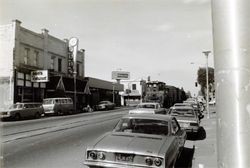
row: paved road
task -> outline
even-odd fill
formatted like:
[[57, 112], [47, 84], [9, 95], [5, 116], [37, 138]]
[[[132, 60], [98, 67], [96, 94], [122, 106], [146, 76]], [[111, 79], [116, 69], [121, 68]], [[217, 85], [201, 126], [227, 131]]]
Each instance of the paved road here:
[[[78, 115], [44, 118], [40, 120], [30, 120], [14, 122], [1, 123], [4, 130], [2, 138], [1, 137], [3, 151], [1, 160], [4, 168], [67, 168], [71, 167], [78, 168], [83, 168], [82, 162], [84, 157], [84, 146], [98, 136], [112, 129], [123, 114], [128, 112], [126, 111], [117, 111], [117, 112], [98, 114], [99, 115], [94, 114], [86, 115], [82, 114]], [[31, 128], [30, 124], [34, 125]]]
[[[71, 167], [78, 168], [87, 168], [82, 164], [85, 150], [84, 149], [88, 143], [102, 134], [113, 129], [114, 126], [123, 114], [127, 113], [127, 110], [117, 110], [115, 111], [103, 112], [88, 114], [79, 114], [75, 115], [44, 118], [36, 120], [29, 120], [14, 122], [0, 122], [0, 125], [3, 129], [1, 141], [3, 152], [0, 159], [0, 161], [5, 164], [1, 167], [8, 168], [67, 168]], [[206, 168], [209, 166], [213, 166], [215, 156], [209, 157], [212, 148], [209, 145], [211, 141], [214, 137], [212, 127], [209, 127], [212, 120], [207, 120], [206, 118], [201, 121], [207, 137], [203, 140], [187, 140], [182, 154], [177, 162], [176, 167], [187, 168]], [[207, 167], [201, 167], [205, 165]]]

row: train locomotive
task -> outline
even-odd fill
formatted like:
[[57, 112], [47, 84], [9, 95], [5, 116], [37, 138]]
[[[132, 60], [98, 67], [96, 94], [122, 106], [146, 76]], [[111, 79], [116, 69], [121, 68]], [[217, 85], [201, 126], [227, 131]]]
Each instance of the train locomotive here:
[[146, 84], [146, 94], [143, 101], [146, 102], [157, 102], [161, 104], [164, 108], [168, 108], [172, 106], [176, 103], [182, 103], [185, 99], [186, 101], [187, 97], [185, 91], [174, 86], [167, 85], [163, 82], [159, 81], [148, 81]]

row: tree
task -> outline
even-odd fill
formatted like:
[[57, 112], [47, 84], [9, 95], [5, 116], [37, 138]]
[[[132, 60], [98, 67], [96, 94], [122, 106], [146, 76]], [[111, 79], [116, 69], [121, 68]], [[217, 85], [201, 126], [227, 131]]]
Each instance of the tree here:
[[[198, 75], [197, 80], [198, 84], [201, 86], [201, 92], [204, 97], [205, 97], [206, 81], [206, 68], [199, 68], [197, 72], [197, 77]], [[209, 92], [213, 91], [214, 93], [213, 87], [214, 89], [214, 68], [209, 67], [208, 70], [208, 80], [209, 88]]]

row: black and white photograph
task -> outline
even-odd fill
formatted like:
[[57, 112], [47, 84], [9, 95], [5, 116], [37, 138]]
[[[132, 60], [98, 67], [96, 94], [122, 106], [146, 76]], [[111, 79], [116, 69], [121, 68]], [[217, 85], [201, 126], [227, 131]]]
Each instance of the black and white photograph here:
[[0, 0], [0, 168], [250, 168], [250, 14], [250, 0], [245, 0]]

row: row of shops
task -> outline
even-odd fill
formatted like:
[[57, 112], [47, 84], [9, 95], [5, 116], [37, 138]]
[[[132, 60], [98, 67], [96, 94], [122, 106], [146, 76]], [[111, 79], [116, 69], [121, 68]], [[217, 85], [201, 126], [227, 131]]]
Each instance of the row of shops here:
[[[72, 38], [62, 40], [49, 34], [48, 29], [42, 29], [41, 33], [37, 33], [21, 26], [22, 22], [18, 20], [13, 20], [11, 24], [0, 26], [0, 44], [1, 48], [0, 53], [0, 109], [5, 108], [11, 104], [19, 102], [42, 102], [44, 98], [61, 97], [70, 97], [75, 101], [78, 109], [88, 105], [92, 106], [96, 105], [99, 101], [105, 100], [114, 101], [117, 106], [121, 105], [119, 92], [123, 90], [123, 85], [90, 77], [85, 77], [85, 50], [76, 48], [72, 50]], [[44, 80], [37, 81], [33, 75], [34, 74], [42, 74], [45, 72]]]
[[[118, 92], [123, 90], [123, 85], [116, 83], [111, 82], [89, 77], [81, 78], [78, 77], [75, 79], [72, 77], [63, 76], [50, 73], [49, 77], [49, 81], [45, 83], [31, 82], [31, 77], [30, 73], [26, 73], [18, 71], [15, 71], [13, 77], [12, 84], [8, 82], [10, 78], [5, 78], [7, 89], [2, 90], [6, 96], [2, 96], [8, 98], [10, 94], [9, 91], [13, 90], [13, 103], [20, 102], [42, 102], [44, 98], [63, 97], [68, 97], [72, 98], [72, 100], [76, 102], [77, 109], [81, 109], [88, 105], [92, 106], [97, 105], [99, 101], [106, 100], [113, 101], [117, 106], [121, 106], [121, 98]], [[9, 89], [8, 87], [13, 87], [13, 89]], [[5, 100], [1, 101], [5, 103]], [[75, 98], [75, 93], [76, 95], [76, 101]]]

